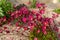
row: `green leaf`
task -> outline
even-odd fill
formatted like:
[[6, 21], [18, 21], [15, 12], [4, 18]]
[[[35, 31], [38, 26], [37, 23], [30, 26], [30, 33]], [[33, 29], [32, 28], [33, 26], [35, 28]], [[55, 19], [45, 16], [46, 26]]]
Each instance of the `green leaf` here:
[[55, 12], [59, 14], [60, 14], [60, 8], [56, 8], [58, 9], [52, 10]]
[[0, 13], [2, 16], [6, 16], [8, 18], [11, 16], [6, 12], [10, 11], [14, 11], [13, 6], [8, 0], [1, 0], [0, 3], [0, 8], [1, 6], [0, 10], [2, 7], [2, 11], [1, 9], [0, 12], [3, 11], [3, 13]]
[[0, 6], [0, 17], [3, 17], [4, 16], [2, 8]]
[[36, 0], [33, 0], [31, 7], [34, 8], [36, 7]]

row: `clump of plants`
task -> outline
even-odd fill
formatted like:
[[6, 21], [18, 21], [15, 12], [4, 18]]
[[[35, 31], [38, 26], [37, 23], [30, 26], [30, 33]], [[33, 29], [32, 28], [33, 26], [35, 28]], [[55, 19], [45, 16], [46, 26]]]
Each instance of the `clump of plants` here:
[[50, 25], [50, 24], [52, 20], [49, 18], [42, 18], [40, 22], [38, 22], [36, 26], [34, 28], [30, 33], [30, 40], [58, 40], [56, 35], [53, 31]]
[[6, 0], [0, 0], [0, 25], [4, 24], [6, 21], [8, 17], [9, 19], [10, 15], [8, 12], [10, 12], [14, 11], [13, 5], [8, 1]]
[[[45, 4], [43, 3], [39, 3], [35, 1], [37, 0], [33, 0], [33, 3], [32, 8], [38, 8], [40, 10], [36, 11], [31, 10], [33, 11], [29, 10], [29, 8], [23, 5], [21, 7], [20, 5], [18, 6], [14, 9], [11, 3], [6, 0], [1, 0], [0, 3], [0, 8], [1, 6], [0, 11], [1, 12], [0, 15], [1, 13], [0, 17], [1, 15], [0, 20], [0, 25], [8, 23], [15, 24], [17, 29], [17, 33], [18, 31], [21, 27], [24, 28], [24, 31], [30, 29], [30, 38], [29, 36], [30, 40], [57, 40], [57, 38], [54, 32], [52, 31], [51, 24], [53, 25], [53, 19], [51, 18], [44, 18], [46, 17], [42, 15], [45, 13]], [[3, 33], [3, 28], [2, 31]], [[35, 4], [36, 4], [36, 5], [35, 6]], [[1, 30], [0, 29], [0, 31], [1, 31]]]
[[37, 17], [36, 20], [37, 18], [36, 22], [34, 19], [35, 23], [35, 26], [32, 26], [31, 29], [32, 31], [30, 33], [30, 40], [58, 40], [56, 35], [52, 29], [51, 26], [51, 24], [54, 25], [54, 23], [52, 19], [54, 18], [46, 18], [43, 16], [42, 16], [45, 12], [45, 7], [46, 7], [44, 3], [39, 3], [35, 0], [33, 0], [34, 6], [33, 4], [32, 8], [38, 8], [39, 10], [38, 15], [37, 13]]

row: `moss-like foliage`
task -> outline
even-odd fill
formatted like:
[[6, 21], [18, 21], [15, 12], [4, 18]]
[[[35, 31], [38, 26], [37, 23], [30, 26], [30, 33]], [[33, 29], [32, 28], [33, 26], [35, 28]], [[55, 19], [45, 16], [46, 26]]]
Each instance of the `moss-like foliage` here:
[[3, 15], [0, 15], [1, 18], [1, 16], [5, 16], [9, 17], [9, 14], [6, 13], [9, 11], [13, 11], [13, 9], [14, 11], [13, 6], [9, 1], [5, 0], [1, 0], [0, 3], [0, 12], [2, 10], [4, 12], [0, 13]]
[[60, 8], [59, 8], [52, 10], [58, 14], [60, 14]]

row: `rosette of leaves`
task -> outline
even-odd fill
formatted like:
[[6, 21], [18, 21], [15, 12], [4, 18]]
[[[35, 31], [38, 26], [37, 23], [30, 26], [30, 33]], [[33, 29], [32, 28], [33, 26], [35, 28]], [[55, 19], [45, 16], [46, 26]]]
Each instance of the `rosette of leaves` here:
[[10, 11], [13, 11], [14, 9], [13, 10], [13, 5], [7, 0], [0, 0], [0, 7], [2, 8], [4, 16], [6, 16], [8, 18], [10, 15], [6, 12]]
[[58, 14], [60, 14], [60, 8], [59, 8], [52, 10]]

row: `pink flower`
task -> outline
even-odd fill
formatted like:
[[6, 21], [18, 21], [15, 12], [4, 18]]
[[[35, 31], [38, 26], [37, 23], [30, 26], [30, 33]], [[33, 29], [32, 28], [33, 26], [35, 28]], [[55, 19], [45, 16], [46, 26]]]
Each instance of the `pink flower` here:
[[54, 27], [54, 20], [51, 18], [49, 19], [50, 25], [53, 25]]
[[46, 30], [46, 26], [42, 26], [42, 29], [43, 31]]
[[40, 30], [37, 30], [37, 33], [40, 33]]
[[31, 31], [33, 31], [35, 24], [36, 23], [29, 23], [28, 26], [29, 26]]
[[14, 11], [12, 14], [11, 12], [11, 16], [14, 16], [15, 15]]
[[43, 22], [43, 25], [47, 26], [48, 24], [48, 22]]
[[18, 14], [20, 12], [17, 10], [13, 13]]
[[29, 28], [25, 27], [24, 26], [24, 30], [27, 30]]
[[19, 9], [18, 13], [19, 11], [18, 15], [21, 16], [22, 14], [22, 13]]
[[24, 14], [28, 14], [29, 12], [27, 8], [28, 7], [23, 6], [25, 7], [23, 7], [19, 10]]
[[2, 31], [4, 30], [0, 29], [0, 33], [4, 32]]
[[45, 36], [47, 33], [46, 31], [43, 32]]
[[30, 20], [33, 20], [33, 16], [31, 15], [30, 14], [28, 19]]
[[22, 20], [25, 24], [27, 20], [27, 18], [23, 17], [25, 18], [22, 18]]
[[42, 8], [40, 11], [41, 14], [44, 14], [45, 12], [44, 8], [43, 10]]
[[33, 9], [32, 12], [33, 14], [37, 14], [36, 13]]
[[36, 3], [36, 7], [39, 8], [43, 6], [39, 3]]
[[35, 26], [30, 26], [30, 30], [33, 31], [34, 27]]
[[38, 3], [37, 1], [36, 6], [37, 8], [44, 7], [45, 4], [43, 3]]
[[46, 35], [47, 34], [46, 30], [46, 26], [42, 26], [42, 32]]
[[37, 36], [36, 38], [35, 36], [34, 40], [38, 40]]
[[58, 32], [59, 30], [59, 28], [55, 26], [53, 29], [54, 29], [54, 31]]
[[20, 16], [17, 14], [14, 15], [16, 19], [17, 18]]
[[58, 14], [52, 14], [54, 15], [51, 17], [56, 18], [58, 17]]
[[40, 15], [42, 14], [36, 14], [37, 21], [38, 20], [40, 20], [42, 16]]
[[44, 28], [46, 31], [46, 26]]
[[19, 22], [16, 22], [16, 26], [19, 26]]
[[3, 22], [7, 21], [6, 20], [6, 16], [3, 17]]

